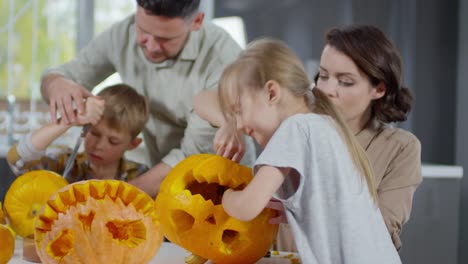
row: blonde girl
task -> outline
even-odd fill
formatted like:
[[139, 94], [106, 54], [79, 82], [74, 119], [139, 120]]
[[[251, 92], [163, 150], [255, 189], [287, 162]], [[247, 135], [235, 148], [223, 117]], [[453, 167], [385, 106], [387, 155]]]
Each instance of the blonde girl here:
[[[212, 123], [224, 126], [229, 125], [253, 138], [261, 146], [262, 152], [254, 165], [255, 177], [244, 190], [228, 190], [224, 193], [222, 203], [227, 213], [236, 218], [247, 221], [254, 218], [269, 204], [272, 198], [279, 200], [284, 205], [284, 212], [293, 232], [298, 251], [304, 263], [401, 263], [387, 231], [381, 214], [376, 203], [376, 191], [370, 166], [365, 153], [359, 145], [338, 112], [325, 94], [318, 89], [314, 89], [298, 57], [282, 42], [270, 39], [261, 39], [250, 44], [237, 60], [226, 68], [220, 80], [219, 103], [209, 94], [201, 95], [194, 103], [195, 111]], [[221, 107], [224, 118], [215, 115]], [[220, 120], [226, 120], [228, 124], [220, 124]]]

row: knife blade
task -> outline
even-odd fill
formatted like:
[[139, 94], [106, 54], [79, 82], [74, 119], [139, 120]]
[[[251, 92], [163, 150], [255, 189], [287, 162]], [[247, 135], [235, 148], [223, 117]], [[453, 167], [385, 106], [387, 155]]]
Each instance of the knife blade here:
[[83, 139], [86, 135], [87, 132], [89, 128], [89, 125], [85, 125], [82, 129], [71, 154], [68, 158], [66, 163], [65, 168], [62, 175], [68, 182], [69, 180], [69, 174], [71, 170], [73, 167], [76, 156], [81, 145]]

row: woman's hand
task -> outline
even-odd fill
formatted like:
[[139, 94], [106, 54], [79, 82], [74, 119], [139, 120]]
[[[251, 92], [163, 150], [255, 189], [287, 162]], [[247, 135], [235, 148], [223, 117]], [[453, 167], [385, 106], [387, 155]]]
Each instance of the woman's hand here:
[[242, 131], [234, 129], [229, 124], [225, 123], [218, 129], [214, 138], [214, 149], [216, 154], [232, 160], [236, 162], [240, 162], [245, 152], [245, 139]]
[[287, 223], [287, 219], [285, 214], [285, 210], [283, 205], [282, 202], [273, 198], [271, 198], [266, 207], [274, 210], [277, 211], [277, 215], [274, 217], [269, 219], [269, 223], [272, 224], [274, 224]]

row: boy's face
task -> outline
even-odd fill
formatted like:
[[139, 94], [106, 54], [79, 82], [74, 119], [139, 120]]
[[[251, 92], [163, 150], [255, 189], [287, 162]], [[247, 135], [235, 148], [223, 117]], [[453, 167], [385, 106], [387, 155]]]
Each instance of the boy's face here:
[[86, 136], [84, 147], [89, 161], [95, 166], [109, 166], [117, 164], [123, 156], [125, 151], [135, 147], [139, 144], [135, 144], [135, 140], [132, 139], [128, 131], [118, 131], [109, 127], [105, 121], [101, 121], [96, 125], [91, 127]]

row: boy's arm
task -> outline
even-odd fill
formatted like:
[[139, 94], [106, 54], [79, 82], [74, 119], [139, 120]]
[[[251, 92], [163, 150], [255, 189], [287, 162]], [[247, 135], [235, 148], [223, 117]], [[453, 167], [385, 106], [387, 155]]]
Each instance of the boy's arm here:
[[245, 189], [240, 191], [236, 191], [229, 189], [223, 194], [222, 203], [224, 209], [229, 215], [242, 221], [250, 221], [260, 214], [265, 207], [266, 207], [273, 195], [281, 185], [283, 183], [285, 175], [287, 175], [289, 168], [279, 168], [265, 165], [260, 168], [255, 176]]
[[172, 167], [163, 162], [160, 162], [145, 173], [138, 177], [129, 181], [129, 183], [139, 188], [145, 192], [149, 195], [154, 198], [159, 193], [160, 185], [164, 178], [170, 171]]
[[64, 121], [59, 123], [49, 123], [40, 128], [32, 133], [31, 138], [31, 142], [30, 142], [36, 151], [45, 151], [50, 144], [56, 139], [68, 130], [72, 126], [64, 123]]
[[97, 97], [91, 97], [86, 100], [84, 112], [78, 113], [76, 122], [72, 124], [66, 124], [63, 119], [58, 122], [60, 123], [50, 123], [40, 128], [32, 133], [31, 139], [31, 143], [34, 148], [38, 151], [44, 151], [50, 144], [74, 125], [79, 126], [83, 126], [87, 124], [95, 125], [100, 119], [104, 110], [105, 102]]
[[36, 130], [26, 136], [16, 145], [11, 148], [7, 156], [9, 164], [15, 164], [20, 159], [24, 161], [30, 161], [38, 159], [44, 154], [44, 152], [50, 144], [74, 125], [81, 126], [87, 124], [96, 124], [101, 117], [104, 109], [105, 102], [97, 97], [91, 97], [85, 102], [86, 108], [84, 113], [78, 115], [77, 123], [71, 124], [66, 124], [62, 119], [57, 123], [51, 122]]
[[11, 147], [7, 154], [7, 160], [10, 167], [15, 174], [18, 175], [22, 174], [30, 170], [34, 167], [36, 169], [44, 167], [47, 168], [47, 165], [41, 165], [41, 160], [45, 155], [45, 151], [52, 141], [53, 141], [67, 130], [71, 126], [61, 123], [60, 124], [50, 123], [33, 132], [28, 134], [24, 137], [16, 144]]

